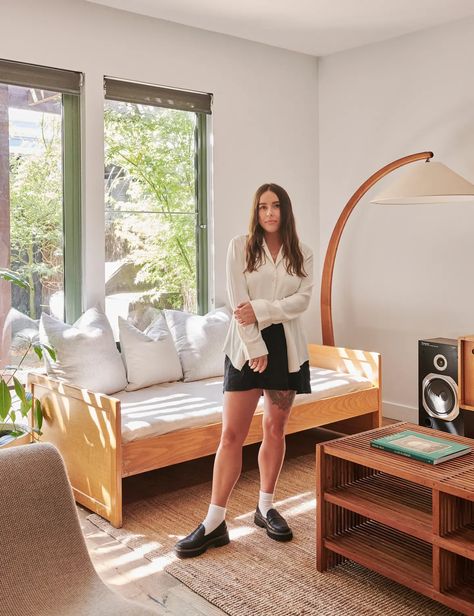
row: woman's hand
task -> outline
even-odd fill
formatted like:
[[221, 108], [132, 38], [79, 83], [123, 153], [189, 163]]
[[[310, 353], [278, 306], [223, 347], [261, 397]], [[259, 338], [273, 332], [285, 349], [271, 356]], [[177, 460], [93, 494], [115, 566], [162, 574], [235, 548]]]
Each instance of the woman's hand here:
[[256, 316], [254, 312], [253, 308], [250, 302], [243, 302], [238, 304], [237, 308], [234, 311], [234, 316], [239, 324], [245, 326], [253, 324], [257, 322]]
[[264, 355], [259, 357], [251, 359], [248, 361], [250, 369], [251, 369], [256, 372], [262, 373], [266, 368], [268, 363], [268, 355]]

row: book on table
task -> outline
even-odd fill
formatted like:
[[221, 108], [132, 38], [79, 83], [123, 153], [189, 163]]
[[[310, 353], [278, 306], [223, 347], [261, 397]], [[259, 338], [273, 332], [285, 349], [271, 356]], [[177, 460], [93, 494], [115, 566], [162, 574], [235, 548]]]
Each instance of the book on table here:
[[438, 464], [468, 453], [472, 450], [470, 446], [446, 439], [411, 430], [406, 430], [401, 432], [384, 437], [373, 439], [370, 443], [372, 447], [380, 449], [415, 459], [430, 464]]

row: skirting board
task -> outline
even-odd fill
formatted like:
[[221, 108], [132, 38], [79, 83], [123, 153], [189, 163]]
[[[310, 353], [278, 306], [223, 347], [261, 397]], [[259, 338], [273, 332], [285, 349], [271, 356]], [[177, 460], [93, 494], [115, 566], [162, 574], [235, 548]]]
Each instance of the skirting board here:
[[407, 421], [418, 425], [418, 408], [413, 407], [399, 404], [392, 402], [386, 401], [382, 401], [382, 411], [383, 417], [394, 419], [402, 421]]

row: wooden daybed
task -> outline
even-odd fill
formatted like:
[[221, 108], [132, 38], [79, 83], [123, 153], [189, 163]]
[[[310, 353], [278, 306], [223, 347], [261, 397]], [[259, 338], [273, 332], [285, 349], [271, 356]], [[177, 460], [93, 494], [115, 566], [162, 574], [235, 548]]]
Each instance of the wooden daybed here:
[[[178, 430], [164, 434], [123, 443], [121, 437], [121, 402], [114, 397], [91, 392], [42, 375], [29, 374], [29, 383], [33, 397], [41, 401], [45, 418], [43, 424], [41, 441], [54, 443], [64, 458], [76, 501], [110, 521], [116, 527], [122, 526], [122, 478], [215, 453], [219, 442], [221, 422]], [[287, 433], [323, 426], [348, 434], [381, 426], [381, 367], [379, 354], [334, 347], [310, 344], [310, 365], [348, 374], [355, 374], [366, 377], [372, 384], [368, 389], [329, 397], [295, 407], [290, 417]], [[257, 443], [262, 440], [261, 412], [256, 411], [245, 444]]]

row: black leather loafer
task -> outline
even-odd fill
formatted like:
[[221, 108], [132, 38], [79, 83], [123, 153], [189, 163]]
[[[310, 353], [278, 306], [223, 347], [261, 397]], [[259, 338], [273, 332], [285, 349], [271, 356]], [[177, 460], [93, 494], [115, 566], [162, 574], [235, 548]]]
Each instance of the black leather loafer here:
[[175, 554], [180, 558], [194, 557], [203, 553], [210, 547], [220, 547], [228, 544], [230, 540], [225, 520], [216, 529], [205, 536], [205, 527], [201, 524], [191, 533], [186, 537], [177, 542], [175, 546]]
[[293, 534], [284, 518], [279, 514], [277, 510], [273, 508], [268, 510], [266, 518], [260, 512], [258, 505], [254, 517], [255, 524], [260, 527], [265, 528], [268, 536], [273, 539], [279, 541], [289, 541], [293, 538]]

